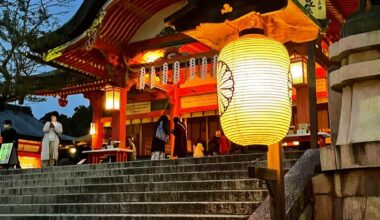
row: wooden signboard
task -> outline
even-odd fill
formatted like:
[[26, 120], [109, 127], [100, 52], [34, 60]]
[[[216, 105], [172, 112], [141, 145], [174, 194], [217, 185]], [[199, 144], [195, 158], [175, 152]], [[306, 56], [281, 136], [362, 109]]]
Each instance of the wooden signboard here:
[[127, 107], [127, 115], [141, 114], [145, 113], [149, 113], [151, 110], [151, 103], [149, 102], [138, 102], [140, 103], [136, 103], [128, 104]]
[[11, 154], [13, 146], [13, 143], [4, 143], [1, 145], [0, 154], [0, 164], [8, 164]]

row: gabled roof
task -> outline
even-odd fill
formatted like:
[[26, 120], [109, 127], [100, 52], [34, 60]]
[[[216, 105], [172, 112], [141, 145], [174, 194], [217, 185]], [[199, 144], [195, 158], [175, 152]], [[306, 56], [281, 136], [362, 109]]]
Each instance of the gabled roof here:
[[40, 38], [36, 41], [30, 44], [31, 50], [40, 53], [45, 52], [53, 48], [57, 47], [66, 43], [74, 39], [79, 36], [89, 28], [96, 17], [101, 8], [108, 0], [84, 0], [83, 3], [73, 17], [61, 27], [55, 31], [51, 32]]
[[30, 79], [34, 81], [34, 95], [41, 95], [54, 94], [59, 92], [63, 89], [68, 89], [73, 88], [79, 86], [77, 85], [90, 84], [97, 80], [93, 77], [86, 75], [79, 74], [71, 71], [57, 69], [52, 71], [46, 72], [40, 74], [32, 75]]
[[97, 0], [86, 0], [72, 19], [61, 28], [37, 40], [36, 44], [31, 46], [35, 59], [42, 58], [43, 61], [58, 66], [65, 67], [84, 74], [90, 74], [102, 79], [106, 78], [108, 73], [112, 69], [121, 72], [125, 72], [125, 67], [123, 67], [123, 54], [127, 53], [127, 45], [134, 35], [145, 22], [158, 12], [176, 3], [185, 1], [181, 0], [129, 1]]
[[[31, 140], [42, 140], [43, 135], [42, 129], [44, 124], [37, 119], [33, 115], [30, 107], [11, 105], [6, 105], [4, 110], [0, 112], [0, 122], [1, 124], [8, 119], [12, 121], [12, 127], [17, 131], [21, 138]], [[69, 142], [73, 140], [73, 137], [65, 135], [61, 135], [61, 140], [65, 142]]]

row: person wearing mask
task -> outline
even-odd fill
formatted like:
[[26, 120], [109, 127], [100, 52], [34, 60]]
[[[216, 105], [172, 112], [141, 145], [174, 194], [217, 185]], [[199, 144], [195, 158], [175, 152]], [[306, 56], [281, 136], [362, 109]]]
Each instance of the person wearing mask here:
[[54, 166], [58, 158], [59, 136], [60, 135], [61, 135], [63, 131], [61, 123], [57, 122], [58, 113], [54, 112], [51, 116], [51, 121], [46, 122], [43, 128], [44, 136], [42, 142], [41, 158], [44, 167], [50, 166]]
[[174, 128], [173, 132], [172, 132], [175, 137], [174, 149], [173, 156], [175, 157], [182, 158], [186, 157], [187, 151], [187, 143], [186, 132], [186, 128], [183, 123], [182, 123], [178, 117], [175, 117], [173, 120], [174, 124]]
[[4, 166], [4, 168], [8, 168], [16, 166], [16, 168], [21, 168], [19, 162], [17, 149], [18, 147], [18, 134], [14, 128], [12, 128], [12, 121], [10, 120], [5, 120], [4, 123], [4, 129], [1, 133], [2, 139], [2, 143], [13, 143], [13, 145], [8, 164]]
[[166, 115], [162, 115], [157, 122], [155, 126], [154, 135], [152, 141], [152, 149], [151, 160], [160, 160], [165, 159], [165, 146], [167, 143], [169, 139], [169, 121], [167, 116]]

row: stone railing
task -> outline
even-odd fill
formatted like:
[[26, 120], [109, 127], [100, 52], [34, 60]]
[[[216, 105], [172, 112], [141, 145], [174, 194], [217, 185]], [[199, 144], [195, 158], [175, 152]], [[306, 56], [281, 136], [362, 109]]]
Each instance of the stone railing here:
[[[304, 210], [309, 210], [311, 214], [311, 212], [309, 204], [312, 196], [311, 185], [311, 179], [315, 173], [318, 169], [320, 164], [320, 160], [319, 149], [309, 149], [301, 156], [293, 167], [289, 171], [285, 176], [285, 195], [286, 219], [298, 219], [303, 214]], [[270, 219], [270, 210], [269, 197], [267, 197], [250, 217], [249, 220], [257, 220]]]

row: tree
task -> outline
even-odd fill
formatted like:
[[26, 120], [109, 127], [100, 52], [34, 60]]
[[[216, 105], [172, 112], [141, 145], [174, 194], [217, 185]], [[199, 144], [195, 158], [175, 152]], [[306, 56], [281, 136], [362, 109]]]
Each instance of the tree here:
[[[66, 115], [62, 114], [57, 114], [59, 115], [57, 119], [62, 125], [64, 134], [69, 135], [75, 137], [83, 136], [89, 134], [90, 124], [92, 120], [92, 110], [91, 106], [87, 107], [80, 105], [74, 109], [74, 113], [72, 117], [67, 117]], [[40, 121], [44, 123], [51, 120], [51, 115], [54, 113], [59, 113], [55, 111], [47, 113], [41, 118], [40, 117]]]
[[73, 126], [73, 136], [77, 137], [82, 136], [89, 134], [90, 126], [90, 125], [92, 121], [92, 110], [91, 106], [87, 107], [80, 105], [81, 106], [74, 108], [75, 112], [71, 118]]
[[46, 33], [48, 31], [56, 29], [59, 22], [58, 18], [67, 12], [67, 7], [72, 0], [0, 0], [0, 108], [6, 101], [17, 100], [22, 104], [25, 97], [32, 101], [36, 101], [35, 97], [28, 95], [33, 93], [33, 81], [28, 80], [41, 66], [26, 56], [29, 52], [29, 44]]

